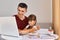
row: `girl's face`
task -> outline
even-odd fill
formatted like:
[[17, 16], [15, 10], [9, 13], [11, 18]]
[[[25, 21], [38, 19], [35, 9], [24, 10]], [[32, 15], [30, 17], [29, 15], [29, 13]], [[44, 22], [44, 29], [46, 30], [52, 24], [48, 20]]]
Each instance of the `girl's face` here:
[[36, 22], [36, 21], [33, 20], [28, 22], [30, 26], [34, 26]]

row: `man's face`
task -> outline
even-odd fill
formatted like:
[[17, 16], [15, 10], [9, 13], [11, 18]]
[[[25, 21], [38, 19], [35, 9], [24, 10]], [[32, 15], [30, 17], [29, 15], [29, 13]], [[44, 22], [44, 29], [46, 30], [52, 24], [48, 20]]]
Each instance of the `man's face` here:
[[20, 15], [24, 15], [27, 11], [27, 9], [25, 8], [18, 7], [17, 9], [18, 11], [19, 16]]

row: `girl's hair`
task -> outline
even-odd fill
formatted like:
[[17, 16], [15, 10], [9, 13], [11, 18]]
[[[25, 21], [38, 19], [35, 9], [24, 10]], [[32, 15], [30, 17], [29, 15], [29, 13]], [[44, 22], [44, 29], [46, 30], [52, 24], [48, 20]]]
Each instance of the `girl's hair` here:
[[28, 21], [32, 21], [32, 20], [36, 21], [36, 16], [33, 14], [32, 14], [28, 16]]
[[[36, 21], [36, 16], [33, 14], [32, 14], [28, 16], [28, 22], [31, 21]], [[32, 28], [30, 25], [28, 29]], [[36, 24], [37, 23], [33, 24], [36, 25]]]
[[[36, 16], [33, 14], [32, 14], [28, 16], [28, 21], [36, 21]], [[33, 27], [31, 26], [30, 26], [26, 29], [31, 29]], [[36, 24], [37, 23], [33, 24], [36, 25]]]

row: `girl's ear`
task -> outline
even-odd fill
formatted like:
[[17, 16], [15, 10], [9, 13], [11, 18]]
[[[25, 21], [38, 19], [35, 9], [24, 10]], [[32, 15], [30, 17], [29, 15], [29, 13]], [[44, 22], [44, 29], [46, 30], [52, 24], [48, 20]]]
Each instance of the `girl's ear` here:
[[37, 23], [37, 19], [36, 22], [34, 23]]
[[37, 22], [38, 21], [35, 21], [35, 26]]

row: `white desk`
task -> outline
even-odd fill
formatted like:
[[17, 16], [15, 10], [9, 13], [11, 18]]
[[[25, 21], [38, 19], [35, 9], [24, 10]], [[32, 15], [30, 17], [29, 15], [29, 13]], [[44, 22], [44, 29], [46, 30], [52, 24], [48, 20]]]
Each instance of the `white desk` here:
[[27, 36], [29, 35], [22, 36], [18, 37], [20, 38], [15, 37], [11, 37], [5, 36], [2, 35], [1, 37], [7, 40], [54, 40], [58, 38], [59, 37], [55, 34], [53, 34], [53, 36], [46, 35], [48, 34], [48, 29], [42, 29], [36, 32], [40, 32], [41, 34], [40, 33], [40, 38], [36, 38], [35, 36]]

